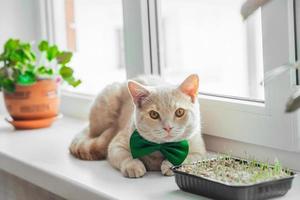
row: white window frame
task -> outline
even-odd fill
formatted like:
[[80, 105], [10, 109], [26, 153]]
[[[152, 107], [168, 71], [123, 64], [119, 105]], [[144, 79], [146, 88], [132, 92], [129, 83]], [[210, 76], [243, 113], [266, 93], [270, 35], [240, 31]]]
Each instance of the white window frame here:
[[[230, 152], [234, 150], [233, 154], [242, 156], [242, 152], [237, 151], [245, 151], [251, 154], [256, 149], [261, 149], [259, 157], [276, 154], [284, 163], [294, 168], [300, 169], [300, 163], [295, 163], [293, 159], [295, 156], [300, 157], [299, 111], [292, 114], [284, 114], [285, 105], [287, 98], [296, 87], [296, 74], [294, 70], [289, 73], [282, 75], [265, 86], [265, 103], [219, 97], [205, 94], [199, 94], [201, 106], [203, 130], [209, 148], [216, 151], [220, 150]], [[130, 78], [140, 74], [160, 74], [159, 35], [159, 6], [156, 0], [123, 0], [124, 31], [125, 47], [125, 57], [127, 77]], [[294, 17], [293, 13], [294, 7], [294, 0], [272, 0], [261, 9], [263, 40], [263, 53], [264, 73], [286, 63], [291, 63], [295, 62], [295, 42]], [[94, 97], [92, 96], [76, 94], [62, 90], [62, 111], [73, 116], [84, 118], [88, 115], [90, 105]], [[51, 9], [57, 12], [62, 9], [57, 9], [60, 0], [44, 0], [41, 4], [41, 11]], [[53, 39], [54, 41], [64, 41], [56, 37], [59, 35], [55, 33], [55, 28], [53, 21], [51, 23], [47, 22], [48, 28], [43, 37]], [[49, 19], [49, 12], [41, 12], [41, 15], [48, 14], [45, 20]], [[221, 148], [221, 144], [226, 145], [232, 145], [225, 148]], [[239, 150], [235, 147], [241, 147], [241, 143], [244, 150]], [[271, 152], [264, 155], [263, 152]], [[53, 16], [50, 19], [55, 20]]]
[[[265, 86], [265, 102], [258, 102], [229, 98], [217, 97], [213, 95], [201, 94], [199, 97], [201, 104], [203, 131], [205, 133], [210, 149], [230, 152], [231, 150], [235, 150], [234, 154], [242, 156], [244, 152], [253, 153], [262, 159], [278, 157], [286, 164], [295, 168], [300, 169], [300, 164], [295, 162], [295, 157], [300, 157], [299, 132], [299, 112], [288, 114], [284, 113], [286, 102], [288, 97], [296, 87], [296, 74], [294, 70], [289, 73], [282, 75]], [[263, 40], [263, 54], [264, 72], [269, 71], [283, 64], [295, 62], [295, 42], [294, 17], [293, 13], [294, 7], [294, 0], [283, 1], [279, 0], [272, 0], [261, 9]], [[143, 44], [150, 44], [150, 63], [152, 73], [160, 73], [159, 64], [160, 64], [159, 51], [159, 6], [156, 1], [140, 1], [140, 5], [148, 6], [148, 9], [141, 9], [141, 13], [146, 10], [143, 15], [148, 15], [147, 28], [150, 35], [146, 40], [141, 41], [135, 40], [130, 43]], [[134, 10], [126, 10], [133, 16]], [[134, 1], [127, 0], [127, 2], [134, 3]], [[256, 149], [260, 149], [258, 156]], [[223, 148], [225, 144], [231, 145]], [[128, 30], [134, 29], [129, 26]], [[139, 57], [134, 58], [138, 61]]]
[[[205, 134], [221, 137], [259, 145], [291, 151], [299, 151], [299, 145], [296, 139], [298, 135], [297, 118], [296, 114], [284, 114], [285, 105], [287, 98], [295, 85], [295, 72], [283, 75], [265, 86], [265, 102], [263, 103], [244, 100], [237, 100], [230, 98], [217, 97], [213, 95], [200, 95], [204, 128], [203, 130]], [[263, 54], [264, 72], [286, 63], [295, 62], [294, 24], [293, 9], [293, 0], [282, 1], [278, 0], [272, 0], [261, 9], [262, 21], [263, 43]], [[153, 16], [150, 21], [150, 24], [157, 22], [157, 17]], [[151, 40], [159, 40], [159, 36], [151, 36]], [[154, 55], [159, 54], [154, 52], [156, 49], [151, 49]], [[160, 26], [157, 23], [156, 27]]]

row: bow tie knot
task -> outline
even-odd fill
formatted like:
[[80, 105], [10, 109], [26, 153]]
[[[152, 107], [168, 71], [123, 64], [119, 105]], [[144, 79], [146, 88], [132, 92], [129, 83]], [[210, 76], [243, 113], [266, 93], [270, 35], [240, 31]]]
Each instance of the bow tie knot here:
[[174, 165], [179, 165], [184, 161], [188, 154], [189, 148], [188, 142], [187, 140], [183, 140], [178, 142], [172, 142], [162, 143], [160, 144], [149, 141], [145, 139], [139, 134], [137, 130], [135, 130], [132, 134], [130, 140], [130, 147], [133, 158], [139, 158], [152, 153], [156, 151], [160, 151], [165, 158]]

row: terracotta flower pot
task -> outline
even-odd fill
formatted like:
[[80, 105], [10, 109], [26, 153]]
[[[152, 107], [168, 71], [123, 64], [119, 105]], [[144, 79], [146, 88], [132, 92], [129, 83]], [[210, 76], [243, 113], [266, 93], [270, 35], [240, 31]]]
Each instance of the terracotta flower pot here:
[[34, 120], [41, 119], [52, 118], [57, 116], [59, 111], [59, 103], [60, 103], [58, 95], [58, 90], [57, 83], [53, 80], [40, 80], [34, 84], [29, 86], [25, 86], [17, 85], [15, 93], [10, 93], [4, 92], [4, 98], [6, 107], [8, 111], [11, 116], [15, 121], [22, 120]]

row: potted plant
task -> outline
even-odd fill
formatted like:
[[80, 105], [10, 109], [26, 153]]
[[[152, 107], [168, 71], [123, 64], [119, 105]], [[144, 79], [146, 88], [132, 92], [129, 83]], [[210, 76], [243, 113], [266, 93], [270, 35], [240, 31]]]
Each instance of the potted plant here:
[[295, 174], [290, 169], [283, 169], [279, 161], [275, 160], [274, 166], [267, 163], [256, 161], [255, 159], [245, 160], [228, 156], [219, 156], [215, 158], [205, 159], [195, 163], [172, 167], [172, 169], [175, 174], [176, 184], [182, 189], [186, 191], [206, 196], [217, 199], [237, 200], [242, 199], [252, 200], [257, 199], [265, 199], [285, 195], [290, 188]]
[[69, 84], [75, 87], [79, 85], [81, 81], [74, 78], [72, 69], [68, 65], [72, 57], [72, 52], [60, 51], [56, 45], [51, 45], [46, 41], [41, 41], [38, 46], [39, 59], [37, 59], [36, 53], [33, 51], [30, 43], [23, 42], [18, 39], [10, 39], [5, 43], [3, 51], [0, 55], [0, 88], [3, 92], [4, 100], [7, 109], [12, 119], [10, 122], [17, 128], [39, 128], [49, 126], [57, 116], [59, 112], [59, 104], [58, 85], [62, 79]]

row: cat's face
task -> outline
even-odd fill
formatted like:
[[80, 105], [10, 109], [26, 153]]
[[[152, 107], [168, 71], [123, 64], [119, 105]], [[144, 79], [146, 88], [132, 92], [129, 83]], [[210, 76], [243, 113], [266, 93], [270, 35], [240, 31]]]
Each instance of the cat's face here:
[[190, 138], [196, 131], [200, 129], [200, 121], [199, 104], [197, 100], [198, 84], [198, 76], [194, 75], [190, 75], [178, 88], [170, 87], [146, 87], [132, 81], [128, 82], [128, 87], [135, 105], [135, 120], [136, 126], [141, 136], [150, 141], [158, 143], [172, 142]]

